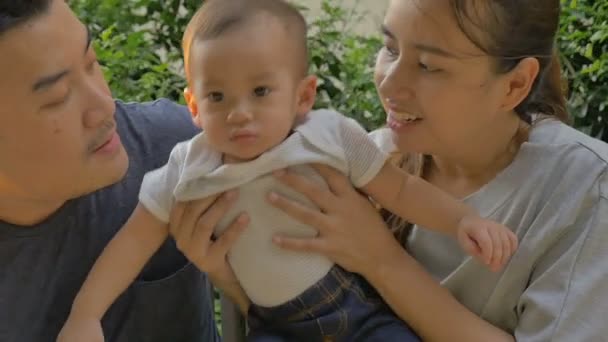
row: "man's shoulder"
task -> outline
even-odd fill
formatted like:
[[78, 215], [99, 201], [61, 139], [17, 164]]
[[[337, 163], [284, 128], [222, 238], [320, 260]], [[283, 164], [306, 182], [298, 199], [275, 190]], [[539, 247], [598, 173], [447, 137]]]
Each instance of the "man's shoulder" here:
[[158, 99], [158, 100], [147, 102], [124, 102], [116, 99], [116, 111], [117, 119], [125, 119], [131, 122], [139, 125], [143, 125], [143, 128], [163, 128], [163, 131], [174, 129], [178, 129], [196, 133], [196, 128], [193, 124], [189, 111], [186, 107], [167, 99]]
[[116, 119], [120, 136], [132, 162], [139, 160], [153, 163], [143, 168], [147, 170], [161, 166], [166, 162], [173, 147], [179, 143], [190, 139], [201, 131], [194, 126], [189, 111], [183, 106], [166, 99], [160, 99], [155, 101], [142, 103], [116, 101]]

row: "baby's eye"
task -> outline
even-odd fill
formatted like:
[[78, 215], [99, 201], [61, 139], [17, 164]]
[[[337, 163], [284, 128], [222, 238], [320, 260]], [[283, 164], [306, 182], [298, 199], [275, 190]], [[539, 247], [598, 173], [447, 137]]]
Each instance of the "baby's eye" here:
[[254, 92], [255, 96], [260, 97], [261, 97], [265, 96], [269, 94], [270, 90], [268, 87], [265, 86], [255, 87]]
[[207, 97], [208, 97], [210, 101], [215, 102], [221, 102], [224, 98], [224, 94], [220, 92], [210, 92]]

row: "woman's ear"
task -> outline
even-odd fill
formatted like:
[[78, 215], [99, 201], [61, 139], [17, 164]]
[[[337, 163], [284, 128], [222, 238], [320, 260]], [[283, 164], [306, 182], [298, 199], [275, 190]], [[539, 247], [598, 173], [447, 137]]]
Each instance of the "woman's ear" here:
[[197, 127], [202, 128], [201, 125], [199, 117], [198, 108], [196, 102], [195, 96], [194, 96], [191, 91], [187, 86], [184, 90], [184, 96], [186, 103], [187, 106], [191, 114], [194, 123]]
[[315, 103], [317, 91], [317, 80], [316, 76], [312, 75], [307, 75], [300, 83], [298, 89], [297, 96], [296, 111], [298, 116], [303, 116], [312, 110]]
[[507, 74], [506, 73], [507, 80], [504, 99], [502, 105], [502, 109], [506, 111], [512, 111], [527, 98], [530, 93], [535, 81], [539, 75], [540, 66], [537, 58], [532, 57], [528, 57], [521, 60], [516, 67]]

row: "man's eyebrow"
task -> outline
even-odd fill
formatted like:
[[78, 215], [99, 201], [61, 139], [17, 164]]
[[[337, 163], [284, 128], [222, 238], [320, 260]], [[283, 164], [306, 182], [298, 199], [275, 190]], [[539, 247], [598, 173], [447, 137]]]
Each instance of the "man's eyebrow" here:
[[91, 45], [92, 41], [92, 34], [90, 28], [87, 26], [85, 26], [86, 32], [86, 43], [84, 51], [84, 53], [85, 55], [88, 51]]
[[[41, 77], [33, 86], [31, 91], [38, 92], [49, 88], [59, 81], [64, 77], [69, 74], [69, 70], [63, 70], [59, 72], [48, 76]], [[85, 55], [87, 53], [91, 45], [92, 41], [92, 35], [89, 27], [85, 27], [86, 31], [86, 42], [84, 52]]]

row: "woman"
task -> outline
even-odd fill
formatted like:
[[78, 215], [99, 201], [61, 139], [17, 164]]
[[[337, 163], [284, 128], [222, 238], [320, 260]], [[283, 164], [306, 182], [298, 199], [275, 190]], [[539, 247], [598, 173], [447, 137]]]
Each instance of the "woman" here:
[[[600, 341], [608, 334], [603, 312], [608, 300], [608, 146], [561, 123], [567, 119], [554, 43], [559, 19], [559, 0], [468, 1], [464, 0], [391, 0], [383, 27], [385, 45], [379, 53], [376, 68], [376, 86], [388, 115], [388, 129], [373, 134], [387, 151], [400, 153], [402, 166], [478, 209], [481, 214], [508, 225], [517, 233], [521, 245], [504, 270], [494, 274], [462, 253], [453, 239], [386, 217], [399, 239], [395, 239], [376, 210], [350, 186], [346, 178], [322, 166], [318, 169], [330, 185], [329, 191], [285, 171], [278, 175], [284, 182], [308, 196], [323, 212], [312, 211], [273, 193], [268, 200], [295, 218], [320, 229], [318, 238], [298, 240], [277, 236], [276, 241], [282, 248], [323, 253], [348, 270], [362, 274], [401, 318], [407, 321], [426, 341]], [[226, 284], [230, 272], [224, 261], [225, 253], [245, 224], [239, 223], [215, 243], [207, 242], [211, 229], [230, 201], [222, 200], [200, 217], [197, 228], [192, 228], [198, 212], [213, 201], [209, 199], [176, 211], [174, 233], [180, 246], [194, 262], [231, 293], [237, 293], [239, 286]], [[246, 300], [238, 300], [245, 311]]]

